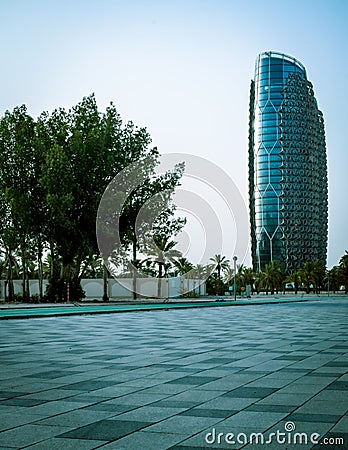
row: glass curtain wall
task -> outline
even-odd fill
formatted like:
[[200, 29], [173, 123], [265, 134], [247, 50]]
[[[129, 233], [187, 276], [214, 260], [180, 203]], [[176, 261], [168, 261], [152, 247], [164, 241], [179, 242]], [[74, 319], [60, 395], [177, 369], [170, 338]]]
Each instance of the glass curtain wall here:
[[[282, 126], [282, 114], [284, 114], [284, 100], [289, 80], [294, 84], [293, 77], [302, 90], [298, 100], [302, 102], [302, 97], [308, 97], [302, 85], [306, 85], [307, 81], [305, 68], [300, 62], [293, 58], [284, 54], [273, 52], [264, 52], [259, 55], [256, 62], [254, 79], [251, 84], [249, 116], [249, 186], [252, 252], [254, 270], [261, 271], [269, 261], [279, 260], [284, 263], [288, 271], [294, 270], [294, 252], [288, 251], [292, 242], [284, 232], [289, 233], [289, 229], [285, 227], [284, 204], [284, 195], [288, 196], [289, 192], [284, 192], [284, 169], [288, 169], [284, 164], [284, 130]], [[294, 129], [295, 123], [287, 122], [288, 126], [286, 132], [287, 148], [291, 148], [294, 135], [300, 134], [310, 140], [309, 132], [313, 127], [321, 113], [312, 114], [311, 123], [307, 123], [305, 130]], [[305, 98], [305, 107], [308, 107], [308, 98]], [[324, 179], [326, 174], [325, 169], [322, 173]], [[317, 149], [311, 149], [314, 154]]]

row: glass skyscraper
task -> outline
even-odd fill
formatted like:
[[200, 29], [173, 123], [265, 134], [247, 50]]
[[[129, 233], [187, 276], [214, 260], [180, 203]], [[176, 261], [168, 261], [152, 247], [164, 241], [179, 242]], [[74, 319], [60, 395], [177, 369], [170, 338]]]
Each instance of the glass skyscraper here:
[[294, 58], [277, 52], [264, 52], [258, 56], [255, 67], [255, 76], [251, 83], [249, 117], [249, 206], [250, 210], [252, 257], [254, 271], [261, 271], [270, 261], [279, 260], [289, 274], [302, 266], [304, 262], [319, 259], [326, 263], [328, 224], [328, 196], [326, 148], [323, 116], [317, 105], [312, 85], [307, 79], [305, 67]]

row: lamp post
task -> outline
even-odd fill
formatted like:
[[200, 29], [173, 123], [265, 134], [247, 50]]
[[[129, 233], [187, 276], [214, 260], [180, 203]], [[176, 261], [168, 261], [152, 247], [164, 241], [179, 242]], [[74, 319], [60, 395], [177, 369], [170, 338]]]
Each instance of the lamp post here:
[[234, 301], [236, 301], [236, 266], [237, 256], [235, 256], [233, 257], [234, 265]]

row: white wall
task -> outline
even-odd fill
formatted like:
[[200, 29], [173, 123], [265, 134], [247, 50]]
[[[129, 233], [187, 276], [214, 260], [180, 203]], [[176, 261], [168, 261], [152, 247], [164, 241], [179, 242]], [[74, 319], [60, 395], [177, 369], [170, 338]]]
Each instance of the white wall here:
[[[163, 278], [161, 281], [161, 297], [179, 297], [181, 292], [186, 291], [193, 290], [202, 296], [206, 295], [205, 282], [191, 279], [182, 281], [178, 278]], [[133, 283], [132, 279], [126, 278], [113, 279], [108, 279], [108, 294], [110, 298], [132, 298], [132, 289]], [[103, 295], [103, 279], [81, 279], [81, 285], [85, 292], [86, 296], [85, 300], [92, 299], [102, 299]], [[157, 279], [145, 278], [143, 279], [137, 279], [137, 291], [139, 296], [148, 297], [157, 297], [158, 283]], [[29, 280], [30, 291], [30, 295], [34, 295], [39, 293], [39, 284], [38, 280]], [[14, 290], [15, 294], [22, 294], [22, 280], [14, 280]], [[0, 279], [0, 299], [4, 299], [5, 295], [5, 281]], [[43, 280], [43, 286], [44, 292], [49, 281]], [[201, 285], [199, 290], [199, 283]]]

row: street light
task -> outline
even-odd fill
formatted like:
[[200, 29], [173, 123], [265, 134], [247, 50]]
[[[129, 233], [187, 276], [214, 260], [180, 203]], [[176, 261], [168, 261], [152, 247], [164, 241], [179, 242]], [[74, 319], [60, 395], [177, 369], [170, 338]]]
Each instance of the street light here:
[[233, 257], [234, 265], [234, 301], [236, 301], [236, 266], [237, 256], [235, 256]]

